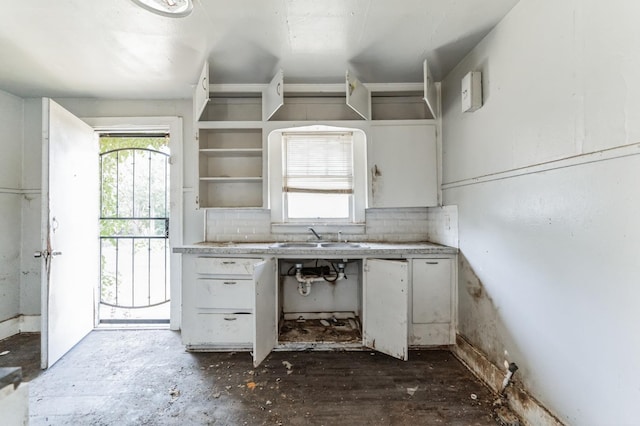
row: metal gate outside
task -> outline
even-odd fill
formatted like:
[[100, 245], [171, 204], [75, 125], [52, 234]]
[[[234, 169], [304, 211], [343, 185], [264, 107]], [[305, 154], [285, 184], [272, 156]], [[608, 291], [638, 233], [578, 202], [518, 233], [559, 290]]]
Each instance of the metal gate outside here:
[[169, 154], [155, 149], [145, 148], [119, 148], [100, 153], [100, 180], [101, 184], [100, 221], [100, 323], [148, 323], [169, 322], [168, 318], [159, 318], [152, 308], [168, 304], [170, 299], [169, 286], [169, 201], [168, 197], [169, 173]]

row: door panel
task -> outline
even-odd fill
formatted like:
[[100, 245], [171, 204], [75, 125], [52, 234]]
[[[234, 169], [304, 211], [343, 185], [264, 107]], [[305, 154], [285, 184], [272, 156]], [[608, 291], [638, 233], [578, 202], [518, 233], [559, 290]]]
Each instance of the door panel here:
[[[375, 125], [371, 126], [370, 134], [371, 138], [368, 145], [367, 160], [370, 173], [369, 196], [371, 207], [415, 207], [436, 206], [438, 201], [436, 146], [435, 125]], [[407, 182], [419, 182], [419, 184], [407, 185]]]
[[209, 66], [208, 62], [205, 62], [198, 81], [196, 84], [194, 96], [194, 109], [195, 121], [200, 120], [202, 114], [209, 100]]
[[268, 259], [254, 266], [255, 302], [254, 318], [255, 322], [254, 333], [254, 346], [253, 351], [254, 367], [258, 367], [261, 363], [270, 353], [277, 344], [277, 324], [278, 320], [276, 307], [277, 297], [276, 274], [276, 264], [274, 259]]
[[94, 295], [99, 274], [99, 257], [98, 223], [99, 211], [98, 158], [98, 139], [92, 128], [56, 103], [45, 98], [43, 102], [43, 171], [42, 194], [42, 220], [41, 237], [44, 257], [42, 279], [42, 332], [41, 367], [46, 368], [52, 365], [94, 328]]
[[264, 111], [264, 119], [268, 120], [281, 108], [284, 103], [284, 77], [283, 70], [280, 69], [272, 79], [264, 93], [263, 107]]
[[430, 70], [428, 66], [427, 60], [424, 60], [423, 67], [424, 99], [428, 108], [430, 111], [433, 118], [437, 118], [437, 89], [433, 80]]
[[364, 272], [363, 345], [397, 358], [404, 360], [408, 360], [408, 262], [403, 260], [389, 260], [367, 259], [365, 265]]
[[362, 84], [358, 79], [354, 77], [347, 70], [346, 75], [346, 104], [366, 120], [371, 119], [371, 113], [370, 94], [369, 89]]
[[450, 323], [452, 319], [451, 286], [451, 259], [414, 259], [412, 270], [412, 322], [424, 324], [439, 323]]

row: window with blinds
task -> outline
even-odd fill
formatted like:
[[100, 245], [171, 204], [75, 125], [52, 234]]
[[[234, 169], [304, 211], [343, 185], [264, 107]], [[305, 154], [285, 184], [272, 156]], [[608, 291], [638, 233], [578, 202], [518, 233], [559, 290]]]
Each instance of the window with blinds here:
[[350, 219], [352, 215], [353, 175], [353, 133], [320, 132], [322, 133], [284, 133], [283, 138], [283, 189], [286, 218], [290, 220], [302, 219]]

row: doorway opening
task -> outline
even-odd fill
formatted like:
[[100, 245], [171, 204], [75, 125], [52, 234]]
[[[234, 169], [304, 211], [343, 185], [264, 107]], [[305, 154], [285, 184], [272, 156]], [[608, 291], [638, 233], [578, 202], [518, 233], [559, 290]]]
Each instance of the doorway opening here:
[[152, 325], [170, 325], [170, 250], [169, 246], [170, 198], [169, 133], [164, 133], [100, 134], [100, 282], [97, 321], [100, 326]]

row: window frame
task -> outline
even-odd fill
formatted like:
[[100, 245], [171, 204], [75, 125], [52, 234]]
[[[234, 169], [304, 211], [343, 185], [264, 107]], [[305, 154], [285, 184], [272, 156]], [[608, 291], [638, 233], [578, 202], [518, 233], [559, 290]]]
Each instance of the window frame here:
[[[268, 193], [269, 206], [272, 224], [277, 226], [282, 225], [290, 232], [308, 232], [307, 227], [311, 225], [320, 226], [325, 225], [332, 230], [347, 229], [352, 225], [364, 228], [365, 216], [365, 210], [367, 203], [367, 181], [366, 136], [363, 129], [338, 127], [322, 125], [308, 126], [277, 129], [270, 132], [267, 139], [268, 148], [267, 173], [269, 178]], [[352, 154], [353, 192], [350, 198], [350, 218], [288, 218], [286, 212], [286, 197], [283, 188], [283, 170], [284, 166], [283, 133], [308, 133], [311, 132], [352, 133]]]
[[[310, 221], [321, 221], [325, 223], [352, 223], [354, 216], [354, 166], [354, 136], [352, 131], [339, 131], [341, 132], [327, 131], [304, 132], [300, 131], [290, 131], [282, 133], [281, 139], [283, 164], [282, 169], [283, 180], [283, 192], [282, 196], [283, 210], [283, 222], [288, 223], [306, 223]], [[298, 218], [289, 216], [289, 199], [291, 194], [301, 192], [289, 191], [284, 191], [286, 185], [285, 181], [287, 174], [288, 153], [287, 144], [289, 138], [303, 138], [305, 137], [311, 139], [334, 139], [348, 139], [350, 151], [350, 176], [351, 184], [349, 189], [350, 193], [341, 195], [347, 195], [348, 209], [348, 216], [339, 218], [323, 217], [308, 217]], [[319, 189], [316, 191], [309, 189], [307, 193], [316, 195], [327, 194], [325, 189]]]

